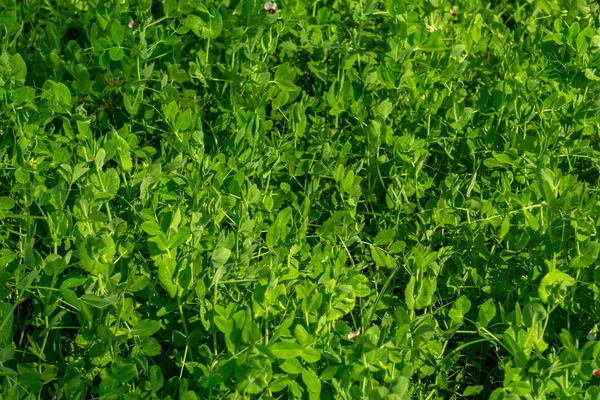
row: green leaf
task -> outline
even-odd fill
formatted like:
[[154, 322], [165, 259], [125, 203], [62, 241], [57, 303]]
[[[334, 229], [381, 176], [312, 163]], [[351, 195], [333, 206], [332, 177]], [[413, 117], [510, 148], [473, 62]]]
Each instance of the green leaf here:
[[478, 314], [477, 325], [481, 327], [487, 327], [496, 315], [496, 307], [493, 299], [489, 299], [483, 303], [479, 307]]
[[558, 192], [555, 181], [555, 175], [553, 171], [547, 168], [540, 168], [539, 175], [541, 182], [546, 201], [550, 204], [556, 199]]
[[164, 13], [167, 17], [171, 15], [177, 8], [177, 0], [165, 0], [163, 3], [163, 9]]
[[463, 396], [467, 397], [479, 395], [483, 390], [483, 385], [479, 385], [475, 386], [467, 386], [463, 392]]
[[140, 321], [133, 329], [134, 333], [141, 337], [147, 337], [152, 335], [158, 331], [161, 327], [160, 322], [148, 319]]
[[327, 63], [311, 61], [309, 62], [308, 63], [308, 67], [311, 72], [321, 81], [323, 82], [327, 82]]
[[453, 46], [450, 53], [450, 57], [453, 58], [458, 58], [463, 56], [466, 50], [466, 46], [463, 44], [457, 44]]
[[395, 241], [390, 247], [388, 252], [391, 254], [396, 254], [402, 252], [406, 247], [406, 242], [402, 241]]
[[230, 257], [232, 252], [229, 249], [222, 247], [215, 250], [212, 257], [212, 264], [214, 268], [219, 268], [223, 266], [227, 262]]
[[265, 196], [263, 199], [263, 204], [265, 208], [267, 211], [271, 211], [273, 207], [274, 203], [272, 197], [270, 196]]
[[562, 45], [563, 43], [563, 34], [561, 33], [553, 33], [551, 34], [545, 35], [543, 39], [543, 42], [549, 42], [551, 41], [559, 45]]
[[[54, 82], [50, 80], [46, 82], [45, 87], [50, 87], [53, 96], [52, 98], [60, 107], [56, 108], [61, 112], [65, 112], [65, 109], [70, 109], [73, 101], [71, 92], [68, 87], [64, 84], [60, 82]], [[79, 127], [79, 120], [78, 125]]]
[[469, 122], [472, 118], [474, 114], [474, 110], [473, 109], [469, 107], [465, 107], [462, 111], [457, 121], [452, 124], [453, 129], [459, 130], [463, 129]]
[[318, 350], [312, 347], [306, 347], [303, 352], [301, 356], [301, 357], [305, 362], [310, 363], [314, 363], [318, 362], [321, 358], [321, 352]]
[[232, 331], [233, 327], [233, 321], [226, 318], [218, 315], [214, 317], [214, 322], [217, 328], [222, 332], [226, 334], [230, 333]]
[[279, 228], [282, 228], [288, 225], [292, 220], [292, 208], [290, 207], [286, 207], [277, 214], [274, 224], [276, 226]]
[[79, 252], [78, 252], [82, 267], [91, 274], [108, 276], [112, 268], [112, 264], [116, 251], [114, 240], [109, 236], [101, 236], [99, 237], [88, 237], [83, 240], [79, 247]]
[[546, 318], [547, 314], [546, 310], [542, 304], [538, 302], [528, 302], [525, 306], [523, 310], [523, 321], [527, 327], [533, 327], [537, 323], [544, 320]]
[[511, 331], [515, 327], [510, 327], [502, 336], [502, 340], [506, 348], [512, 355], [517, 361], [517, 365], [523, 368], [527, 363], [527, 357], [520, 345], [516, 342]]
[[289, 358], [291, 359], [287, 359], [279, 366], [282, 370], [291, 374], [298, 374], [302, 373], [303, 369], [302, 366], [299, 361], [295, 358]]
[[390, 392], [395, 395], [399, 398], [405, 398], [407, 392], [410, 384], [410, 380], [406, 377], [401, 375], [395, 378], [392, 382], [390, 388]]
[[162, 233], [162, 231], [160, 227], [157, 222], [153, 221], [146, 221], [140, 225], [140, 228], [148, 234], [152, 236], [159, 235], [157, 234]]
[[41, 270], [37, 269], [29, 272], [24, 278], [20, 279], [15, 289], [18, 290], [22, 290], [28, 288], [37, 276], [39, 275], [40, 271]]
[[179, 398], [179, 400], [198, 400], [198, 398], [195, 392], [193, 391], [184, 391]]
[[354, 172], [353, 170], [349, 170], [341, 183], [341, 187], [342, 191], [350, 193], [349, 192], [351, 191], [354, 181], [354, 176], [355, 178]]
[[15, 77], [15, 81], [21, 85], [25, 84], [27, 73], [27, 67], [25, 61], [19, 53], [16, 53], [10, 57], [10, 65], [13, 71], [14, 77]]
[[425, 276], [420, 283], [419, 281], [417, 298], [415, 300], [415, 309], [422, 309], [425, 307], [430, 305], [432, 301], [432, 297], [436, 290], [437, 286], [437, 281], [435, 276]]
[[143, 93], [140, 89], [135, 96], [127, 93], [123, 93], [123, 103], [128, 113], [133, 116], [137, 115], [142, 97]]
[[378, 232], [373, 242], [373, 245], [378, 246], [385, 245], [391, 242], [396, 234], [396, 230], [394, 229], [389, 229]]
[[176, 101], [171, 101], [168, 105], [164, 105], [162, 106], [162, 110], [167, 121], [172, 122], [170, 123], [175, 123], [176, 118], [175, 118], [178, 111], [178, 106]]
[[0, 210], [8, 210], [13, 208], [16, 204], [11, 198], [5, 196], [1, 196], [0, 199]]
[[371, 251], [371, 255], [373, 259], [373, 260], [378, 267], [382, 267], [387, 265], [386, 255], [384, 251], [381, 249], [375, 246], [370, 246]]
[[97, 333], [99, 338], [106, 342], [117, 339], [115, 335], [109, 327], [108, 327], [104, 324], [100, 324], [97, 328]]
[[502, 225], [501, 223], [501, 228], [499, 236], [501, 239], [504, 238], [509, 231], [510, 229], [510, 217], [508, 213], [503, 220]]
[[208, 21], [205, 21], [202, 31], [202, 38], [207, 39], [212, 39], [217, 38], [221, 34], [223, 27], [223, 20], [219, 11], [214, 6], [210, 5], [209, 7], [209, 16]]
[[334, 366], [330, 366], [328, 367], [321, 373], [320, 378], [323, 381], [328, 381], [334, 378], [341, 367], [334, 365]]
[[308, 390], [311, 394], [319, 395], [321, 391], [321, 383], [316, 373], [311, 369], [304, 369], [302, 372], [302, 379]]
[[282, 359], [288, 359], [295, 358], [301, 356], [304, 351], [301, 345], [293, 342], [285, 341], [287, 342], [278, 342], [269, 347], [269, 348], [277, 358]]
[[109, 50], [109, 55], [111, 60], [115, 61], [119, 61], [123, 59], [125, 54], [123, 48], [119, 47], [111, 47]]
[[187, 130], [191, 125], [192, 121], [192, 110], [188, 108], [188, 109], [183, 112], [177, 119], [177, 121], [175, 125], [176, 130], [179, 132]]
[[117, 306], [118, 297], [116, 294], [108, 295], [110, 296], [100, 297], [94, 294], [86, 293], [80, 297], [81, 302], [82, 302], [93, 307], [98, 308], [105, 308], [111, 306]]
[[172, 299], [177, 293], [177, 286], [175, 282], [176, 260], [169, 255], [161, 254], [155, 262], [158, 267], [158, 275], [159, 281], [163, 287], [167, 292]]
[[202, 28], [204, 24], [202, 18], [194, 14], [189, 14], [183, 21], [183, 26], [191, 30], [197, 36], [201, 36], [202, 34]]
[[98, 151], [95, 158], [95, 165], [97, 169], [102, 169], [102, 168], [104, 164], [104, 160], [106, 156], [106, 151], [102, 148], [98, 150]]
[[538, 231], [540, 226], [539, 223], [538, 219], [529, 212], [526, 210], [524, 210], [524, 214], [527, 225], [534, 231]]
[[383, 118], [384, 120], [388, 118], [388, 117], [391, 113], [393, 109], [393, 104], [388, 100], [390, 99], [385, 99], [384, 101], [380, 103], [377, 107], [377, 114]]
[[585, 245], [581, 252], [581, 254], [571, 260], [570, 264], [572, 267], [581, 269], [590, 267], [593, 263], [597, 260], [600, 253], [600, 243], [598, 242], [589, 241]]
[[296, 77], [296, 73], [292, 67], [290, 66], [289, 62], [287, 62], [282, 64], [276, 69], [274, 77], [276, 81], [294, 81], [295, 77]]
[[599, 77], [596, 75], [594, 70], [589, 68], [586, 68], [584, 72], [584, 76], [589, 80], [594, 81], [600, 81], [600, 77]]
[[[84, 163], [80, 163], [75, 166], [73, 170], [73, 174], [71, 180], [71, 184], [75, 183], [80, 178], [87, 172], [88, 172], [90, 168], [86, 166], [85, 165]], [[82, 129], [86, 130], [86, 127], [89, 132], [89, 138], [90, 137], [92, 136], [91, 131], [89, 131], [89, 127], [87, 125], [83, 125]], [[80, 131], [81, 133], [81, 128]]]
[[405, 290], [405, 301], [409, 310], [414, 310], [415, 308], [415, 302], [414, 289], [415, 291], [416, 280], [414, 276], [411, 276]]
[[[23, 369], [19, 368], [20, 375], [19, 384], [24, 387], [28, 389], [32, 393], [36, 394], [40, 392], [42, 388], [41, 375], [36, 371], [32, 369], [27, 368], [27, 369], [23, 368]], [[21, 363], [17, 366], [21, 368]]]
[[450, 318], [456, 323], [460, 323], [463, 321], [464, 317], [471, 307], [471, 303], [467, 296], [463, 295], [457, 299], [449, 313]]
[[276, 83], [276, 84], [281, 90], [291, 92], [295, 91], [299, 88], [291, 81], [285, 80], [278, 80], [274, 82]]
[[0, 305], [0, 348], [3, 348], [7, 346], [12, 344], [13, 338], [13, 330], [12, 332], [14, 318], [13, 311], [13, 307], [10, 303], [2, 302]]
[[11, 345], [7, 345], [9, 346], [6, 346], [0, 350], [0, 364], [1, 364], [10, 360], [14, 357], [15, 351], [15, 347]]
[[123, 43], [124, 39], [125, 30], [123, 25], [122, 25], [118, 22], [116, 21], [112, 23], [111, 28], [111, 36], [113, 43], [119, 46]]
[[571, 39], [576, 38], [580, 31], [580, 25], [578, 21], [574, 21], [569, 28], [568, 32], [567, 37]]
[[190, 233], [190, 229], [186, 226], [182, 226], [176, 234], [171, 236], [169, 239], [168, 243], [168, 247], [172, 249], [176, 248], [181, 245], [185, 243], [189, 237]]
[[[559, 301], [567, 294], [565, 293], [561, 293], [562, 289], [567, 290], [565, 289], [575, 284], [575, 279], [563, 272], [553, 271], [545, 275], [541, 282], [538, 290], [540, 298], [544, 303]], [[553, 295], [552, 298], [549, 296]]]
[[308, 332], [302, 325], [298, 324], [295, 328], [294, 331], [294, 335], [299, 343], [305, 345], [308, 341], [310, 337]]
[[152, 391], [152, 392], [156, 392], [161, 389], [164, 385], [164, 377], [161, 368], [157, 365], [152, 365], [154, 366], [150, 367], [149, 374], [149, 379]]

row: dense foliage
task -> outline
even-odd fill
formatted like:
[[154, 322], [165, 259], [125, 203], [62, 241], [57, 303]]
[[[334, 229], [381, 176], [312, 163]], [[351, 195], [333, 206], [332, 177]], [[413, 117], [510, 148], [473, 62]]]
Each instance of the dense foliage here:
[[598, 399], [600, 345], [594, 333], [600, 320], [600, 196], [600, 22], [598, 1], [574, 0], [459, 1], [431, 0], [289, 0], [272, 7], [255, 0], [0, 0], [0, 399], [45, 398], [153, 399], [274, 398], [335, 399], [455, 399], [466, 397], [500, 399]]

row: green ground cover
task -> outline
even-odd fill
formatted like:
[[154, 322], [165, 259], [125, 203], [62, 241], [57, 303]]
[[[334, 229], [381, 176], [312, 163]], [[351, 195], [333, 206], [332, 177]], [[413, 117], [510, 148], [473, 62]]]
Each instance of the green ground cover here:
[[536, 0], [499, 1], [291, 0], [272, 5], [250, 0], [35, 0], [0, 0], [0, 399], [465, 399], [599, 399], [600, 347], [595, 331], [600, 319], [600, 140], [600, 7], [598, 1]]

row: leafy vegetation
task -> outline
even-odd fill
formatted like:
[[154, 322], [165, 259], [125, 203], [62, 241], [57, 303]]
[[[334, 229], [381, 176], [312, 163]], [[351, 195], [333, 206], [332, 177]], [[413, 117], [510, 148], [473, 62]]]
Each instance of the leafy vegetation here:
[[303, 398], [308, 399], [459, 399], [465, 397], [499, 399], [597, 399], [600, 346], [595, 333], [600, 317], [600, 197], [600, 8], [598, 2], [579, 0], [456, 1], [389, 0], [293, 1], [267, 5], [253, 0], [26, 1], [4, 0], [0, 23], [0, 398], [121, 399]]

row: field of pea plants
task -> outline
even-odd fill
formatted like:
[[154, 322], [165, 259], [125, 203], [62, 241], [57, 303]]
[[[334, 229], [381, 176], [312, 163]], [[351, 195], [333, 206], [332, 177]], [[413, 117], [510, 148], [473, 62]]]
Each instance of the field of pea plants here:
[[302, 399], [381, 400], [422, 399], [600, 399], [600, 4], [590, 0], [63, 0], [0, 0], [0, 400], [41, 399]]

